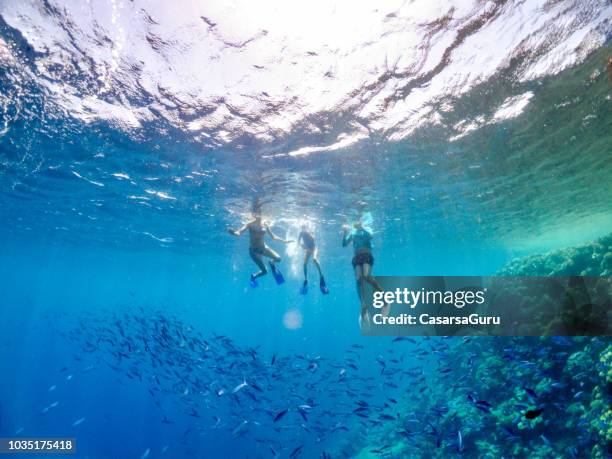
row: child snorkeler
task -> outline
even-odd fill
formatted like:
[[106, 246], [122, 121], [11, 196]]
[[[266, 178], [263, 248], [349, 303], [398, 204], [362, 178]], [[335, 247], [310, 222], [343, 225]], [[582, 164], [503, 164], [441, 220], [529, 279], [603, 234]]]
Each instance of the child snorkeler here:
[[303, 265], [304, 281], [299, 293], [304, 295], [307, 294], [308, 286], [307, 272], [308, 262], [311, 257], [318, 271], [320, 278], [319, 284], [321, 292], [324, 294], [328, 294], [329, 290], [326, 285], [325, 281], [318, 258], [318, 250], [315, 239], [312, 233], [305, 224], [301, 226], [301, 231], [298, 237], [298, 242], [304, 250], [304, 258]]

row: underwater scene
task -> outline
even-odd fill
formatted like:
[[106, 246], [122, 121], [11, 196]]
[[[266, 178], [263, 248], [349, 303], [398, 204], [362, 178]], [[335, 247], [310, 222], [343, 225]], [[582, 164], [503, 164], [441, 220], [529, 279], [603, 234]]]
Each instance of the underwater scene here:
[[[194, 0], [0, 0], [0, 457], [149, 458], [612, 458], [612, 342], [609, 335], [612, 303], [605, 302], [600, 331], [581, 336], [365, 336], [373, 314], [365, 297], [378, 289], [376, 276], [577, 276], [598, 278], [598, 288], [612, 298], [612, 6], [608, 0], [423, 0], [270, 2]], [[30, 450], [28, 439], [61, 439], [74, 442], [75, 449]], [[524, 314], [538, 314], [539, 303], [525, 298], [515, 304]], [[7, 450], [10, 439], [25, 441], [23, 448]]]

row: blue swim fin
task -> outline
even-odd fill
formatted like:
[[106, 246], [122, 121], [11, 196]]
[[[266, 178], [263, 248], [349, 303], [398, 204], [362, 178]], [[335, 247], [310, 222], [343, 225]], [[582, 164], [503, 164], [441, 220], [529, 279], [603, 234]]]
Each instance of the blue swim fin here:
[[321, 275], [320, 282], [320, 289], [323, 294], [329, 294], [329, 290], [327, 286], [326, 285], [324, 278]]
[[272, 272], [272, 274], [277, 284], [283, 284], [285, 280], [282, 274], [278, 268], [271, 262], [269, 262], [270, 267]]
[[251, 275], [250, 279], [249, 284], [251, 287], [252, 288], [256, 288], [258, 286], [258, 282], [254, 276], [255, 275]]
[[305, 295], [307, 294], [308, 290], [308, 282], [306, 279], [303, 283], [302, 287], [300, 289], [300, 294]]

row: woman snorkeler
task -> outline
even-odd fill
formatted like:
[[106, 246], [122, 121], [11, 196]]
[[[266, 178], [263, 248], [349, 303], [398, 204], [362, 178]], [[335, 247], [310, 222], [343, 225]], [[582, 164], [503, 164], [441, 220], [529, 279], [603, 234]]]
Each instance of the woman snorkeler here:
[[255, 288], [259, 284], [256, 279], [267, 274], [267, 269], [262, 257], [270, 258], [269, 264], [274, 278], [278, 284], [284, 283], [284, 278], [282, 274], [275, 264], [281, 261], [279, 254], [265, 244], [264, 238], [267, 233], [273, 240], [282, 242], [286, 244], [293, 242], [292, 240], [286, 240], [274, 234], [267, 223], [263, 222], [260, 212], [254, 212], [252, 220], [246, 223], [238, 230], [228, 229], [229, 233], [235, 236], [241, 236], [248, 228], [250, 238], [249, 253], [252, 259], [259, 268], [258, 272], [251, 274], [250, 283], [251, 287]]

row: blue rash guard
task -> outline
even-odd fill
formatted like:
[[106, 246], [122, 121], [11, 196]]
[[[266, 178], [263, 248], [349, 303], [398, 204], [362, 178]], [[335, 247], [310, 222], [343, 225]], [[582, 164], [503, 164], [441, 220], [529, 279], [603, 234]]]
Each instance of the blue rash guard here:
[[352, 264], [353, 268], [361, 267], [366, 264], [372, 266], [374, 263], [374, 258], [371, 252], [372, 246], [371, 242], [372, 238], [372, 234], [363, 228], [358, 229], [354, 229], [348, 234], [343, 237], [342, 245], [345, 247], [352, 242], [354, 251], [354, 256], [352, 260]]
[[343, 246], [347, 246], [352, 240], [353, 247], [355, 254], [356, 254], [364, 249], [371, 251], [372, 247], [371, 241], [372, 239], [372, 234], [365, 229], [361, 228], [362, 229], [354, 229], [348, 234], [344, 238], [343, 242]]

